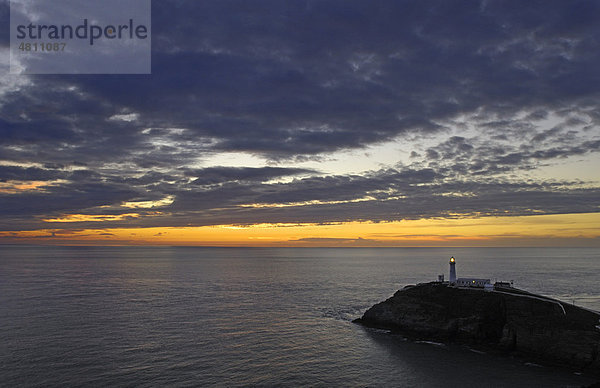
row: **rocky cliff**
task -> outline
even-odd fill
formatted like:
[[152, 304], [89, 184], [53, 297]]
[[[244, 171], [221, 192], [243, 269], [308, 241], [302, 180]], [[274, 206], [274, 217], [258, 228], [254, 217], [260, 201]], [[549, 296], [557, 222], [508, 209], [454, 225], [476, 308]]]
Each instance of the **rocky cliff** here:
[[407, 287], [398, 291], [390, 298], [370, 308], [357, 322], [367, 326], [394, 330], [423, 339], [478, 344], [508, 351], [515, 351], [536, 359], [600, 373], [600, 324], [600, 314], [568, 304], [513, 288], [498, 289], [492, 292], [486, 292], [481, 289], [455, 288], [443, 283], [427, 283]]

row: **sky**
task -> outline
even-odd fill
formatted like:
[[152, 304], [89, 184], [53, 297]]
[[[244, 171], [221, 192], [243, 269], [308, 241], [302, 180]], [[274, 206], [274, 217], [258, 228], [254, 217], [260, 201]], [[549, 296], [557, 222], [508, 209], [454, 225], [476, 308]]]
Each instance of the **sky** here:
[[6, 0], [0, 3], [0, 244], [277, 246], [600, 246], [600, 1], [330, 0], [162, 0], [152, 2], [152, 73], [136, 75], [9, 75], [9, 6]]

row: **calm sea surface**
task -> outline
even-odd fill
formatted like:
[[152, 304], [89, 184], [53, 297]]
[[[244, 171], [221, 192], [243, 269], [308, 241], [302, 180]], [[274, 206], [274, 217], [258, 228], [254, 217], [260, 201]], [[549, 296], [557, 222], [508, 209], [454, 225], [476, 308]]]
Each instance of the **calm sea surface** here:
[[458, 276], [483, 276], [499, 280], [512, 280], [519, 287], [600, 311], [600, 253], [598, 249], [518, 249], [484, 248], [344, 249], [150, 248], [28, 247], [0, 246], [0, 386], [52, 387], [57, 386], [362, 386], [433, 387], [475, 386], [496, 387], [574, 387], [592, 383], [597, 379], [551, 368], [532, 365], [518, 359], [481, 354], [459, 346], [440, 346], [409, 341], [382, 331], [366, 329], [350, 322], [372, 305], [387, 298], [404, 285], [436, 279], [438, 274], [447, 274], [449, 256], [456, 256]]

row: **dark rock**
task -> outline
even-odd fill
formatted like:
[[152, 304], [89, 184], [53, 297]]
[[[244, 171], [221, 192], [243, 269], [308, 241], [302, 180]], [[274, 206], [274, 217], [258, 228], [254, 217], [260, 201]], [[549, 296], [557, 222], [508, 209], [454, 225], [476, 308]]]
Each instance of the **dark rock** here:
[[443, 283], [425, 283], [399, 290], [390, 298], [370, 308], [356, 321], [366, 326], [389, 329], [421, 339], [477, 344], [505, 351], [514, 351], [536, 359], [600, 373], [600, 330], [596, 327], [599, 323], [600, 314], [552, 299], [513, 288], [498, 289], [492, 292], [486, 292], [481, 289], [455, 288]]

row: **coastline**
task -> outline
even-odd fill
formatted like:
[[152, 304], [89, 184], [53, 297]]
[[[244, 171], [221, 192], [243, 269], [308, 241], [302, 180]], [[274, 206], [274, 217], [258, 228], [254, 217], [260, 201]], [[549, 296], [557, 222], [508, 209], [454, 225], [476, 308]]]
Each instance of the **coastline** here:
[[446, 283], [432, 282], [408, 286], [398, 291], [390, 298], [373, 306], [354, 322], [369, 327], [391, 330], [417, 340], [456, 343], [503, 354], [514, 355], [533, 362], [556, 365], [600, 376], [600, 330], [596, 327], [599, 323], [600, 313], [516, 288], [503, 288], [489, 292], [480, 289], [451, 287]]

